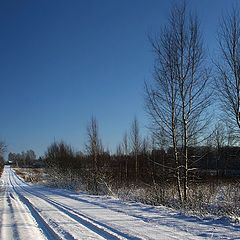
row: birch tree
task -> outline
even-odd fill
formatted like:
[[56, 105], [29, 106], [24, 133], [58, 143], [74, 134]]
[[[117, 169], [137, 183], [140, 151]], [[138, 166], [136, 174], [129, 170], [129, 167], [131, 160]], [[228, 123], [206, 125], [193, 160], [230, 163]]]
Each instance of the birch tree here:
[[239, 12], [233, 9], [231, 13], [223, 17], [220, 26], [218, 34], [218, 39], [220, 54], [221, 54], [216, 65], [218, 73], [217, 80], [217, 91], [218, 89], [222, 109], [226, 116], [228, 121], [232, 126], [234, 128], [240, 129], [240, 19]]
[[95, 117], [92, 117], [90, 122], [87, 128], [88, 143], [86, 145], [86, 149], [88, 154], [92, 159], [95, 173], [96, 172], [98, 171], [98, 159], [99, 155], [103, 152], [103, 149], [101, 140], [99, 136], [99, 133], [97, 121]]
[[122, 146], [124, 151], [125, 161], [125, 176], [127, 180], [128, 177], [128, 160], [129, 148], [128, 144], [129, 146], [128, 139], [128, 135], [126, 131], [123, 137], [123, 141]]
[[139, 167], [138, 155], [140, 154], [141, 148], [141, 141], [139, 125], [137, 118], [135, 117], [132, 123], [130, 134], [131, 143], [132, 153], [134, 154], [135, 160], [135, 177], [136, 181], [138, 179]]
[[97, 121], [95, 117], [92, 117], [90, 122], [87, 128], [87, 131], [88, 141], [86, 145], [86, 148], [88, 155], [90, 158], [91, 159], [93, 168], [90, 174], [92, 174], [93, 180], [93, 184], [92, 189], [96, 194], [98, 191], [98, 179], [100, 175], [99, 162], [99, 158], [100, 156], [103, 152], [103, 148], [101, 140], [99, 134], [98, 126]]
[[185, 2], [173, 6], [170, 15], [168, 23], [163, 29], [160, 36], [150, 40], [155, 56], [154, 75], [154, 85], [146, 84], [146, 103], [147, 109], [152, 121], [154, 131], [159, 132], [163, 128], [169, 139], [170, 145], [173, 150], [173, 156], [175, 164], [175, 172], [177, 188], [180, 201], [186, 201], [188, 193], [189, 157], [188, 149], [194, 141], [196, 144], [196, 138], [201, 139], [201, 135], [207, 124], [206, 110], [210, 103], [210, 95], [207, 90], [207, 85], [209, 78], [209, 72], [204, 66], [204, 53], [198, 19], [188, 12]]

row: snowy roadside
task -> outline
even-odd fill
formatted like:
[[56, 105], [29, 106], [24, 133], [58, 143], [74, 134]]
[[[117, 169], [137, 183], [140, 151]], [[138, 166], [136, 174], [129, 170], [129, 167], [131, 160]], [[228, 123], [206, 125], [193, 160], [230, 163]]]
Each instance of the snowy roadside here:
[[[101, 210], [105, 216], [108, 211], [113, 214], [118, 214], [129, 217], [154, 226], [159, 226], [169, 228], [174, 232], [181, 232], [190, 233], [196, 238], [202, 237], [205, 239], [240, 239], [240, 225], [228, 217], [219, 217], [213, 216], [201, 217], [183, 213], [164, 206], [152, 206], [133, 201], [124, 201], [115, 197], [91, 195], [81, 192], [78, 193], [64, 189], [50, 188], [44, 186], [31, 184], [30, 182], [29, 187], [33, 186], [37, 191], [50, 196], [51, 201], [55, 201], [61, 199], [61, 204], [64, 204], [69, 207], [74, 211], [78, 212], [79, 210], [78, 204], [81, 204], [82, 208], [81, 212], [87, 215], [92, 213], [87, 210], [85, 212], [84, 208], [89, 209], [89, 206]], [[106, 220], [101, 213], [100, 215], [94, 215], [94, 218], [101, 219], [100, 223], [105, 223]], [[132, 227], [130, 226], [122, 226], [125, 230]], [[19, 176], [18, 177], [19, 181], [24, 181]]]
[[[164, 207], [167, 209], [171, 210], [175, 209], [175, 211], [184, 216], [194, 217], [200, 220], [211, 222], [217, 222], [225, 224], [229, 223], [235, 225], [239, 224], [240, 216], [232, 214], [228, 206], [232, 203], [226, 201], [224, 196], [223, 198], [223, 187], [219, 187], [217, 196], [210, 201], [211, 202], [201, 204], [201, 206], [193, 210], [188, 208], [184, 209], [181, 208], [177, 209], [173, 202], [173, 208], [171, 205], [171, 203], [165, 204], [170, 207], [168, 208], [163, 205], [159, 204], [157, 208]], [[130, 187], [127, 191], [124, 189], [120, 189], [115, 193], [111, 192], [113, 195], [107, 197], [115, 196], [115, 200], [119, 198], [123, 202], [127, 203], [129, 202], [142, 203], [150, 207], [155, 204], [148, 203], [148, 197], [145, 190], [140, 188], [136, 189]], [[47, 174], [41, 169], [25, 169], [20, 168], [18, 169], [14, 169], [20, 179], [26, 181], [30, 184], [49, 186], [47, 178], [46, 179]], [[61, 192], [68, 191], [64, 188], [59, 187]], [[87, 193], [82, 191], [81, 190], [80, 194]], [[53, 189], [57, 188], [55, 185]], [[229, 189], [227, 192], [229, 193]], [[234, 205], [234, 203], [231, 204]]]
[[[201, 217], [194, 215], [187, 214], [164, 206], [153, 206], [133, 201], [124, 201], [120, 199], [114, 197], [108, 196], [101, 196], [91, 195], [84, 193], [75, 193], [68, 190], [60, 189], [54, 189], [50, 191], [57, 195], [68, 196], [72, 199], [93, 203], [98, 206], [108, 209], [112, 211], [126, 214], [132, 216], [141, 220], [155, 225], [159, 225], [173, 228], [176, 231], [180, 231], [189, 232], [196, 236], [203, 237], [207, 239], [240, 239], [240, 224], [234, 221], [229, 217], [221, 217], [213, 216]], [[231, 233], [233, 233], [234, 238], [231, 237]]]

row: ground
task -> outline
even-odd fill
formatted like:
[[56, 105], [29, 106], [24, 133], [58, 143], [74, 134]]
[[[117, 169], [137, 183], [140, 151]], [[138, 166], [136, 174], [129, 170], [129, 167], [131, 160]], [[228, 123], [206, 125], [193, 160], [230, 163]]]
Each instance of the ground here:
[[8, 166], [6, 166], [1, 179], [0, 212], [0, 239], [32, 239], [32, 235], [36, 239], [139, 239], [214, 239], [240, 239], [240, 225], [232, 223], [226, 218], [215, 219], [209, 218], [202, 219], [192, 216], [187, 216], [176, 211], [165, 207], [155, 207], [134, 202], [125, 202], [113, 197], [88, 195], [84, 193], [75, 193], [70, 191], [59, 189], [54, 189], [43, 186], [26, 183]]

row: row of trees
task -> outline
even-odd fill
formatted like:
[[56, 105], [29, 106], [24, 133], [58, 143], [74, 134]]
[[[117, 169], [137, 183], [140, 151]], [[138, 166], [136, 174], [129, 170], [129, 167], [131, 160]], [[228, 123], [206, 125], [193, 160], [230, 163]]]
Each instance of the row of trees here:
[[20, 153], [14, 153], [10, 152], [8, 155], [8, 162], [11, 164], [13, 164], [17, 167], [28, 167], [33, 166], [36, 162], [36, 155], [34, 151], [32, 150], [27, 150], [26, 152], [24, 151]]
[[[99, 133], [98, 126], [96, 119], [92, 118], [87, 130], [88, 139], [86, 144], [85, 153], [81, 152], [74, 152], [70, 145], [63, 142], [55, 142], [49, 146], [45, 155], [45, 163], [49, 175], [55, 184], [61, 184], [71, 186], [79, 186], [79, 184], [91, 192], [98, 193], [106, 190], [108, 191], [114, 188], [115, 190], [124, 186], [137, 185], [153, 186], [155, 184], [173, 183], [176, 178], [176, 163], [173, 157], [176, 150], [180, 154], [182, 149], [178, 147], [177, 149], [167, 145], [166, 141], [157, 142], [155, 137], [142, 139], [137, 119], [135, 118], [130, 129], [129, 134], [125, 133], [122, 142], [117, 147], [116, 154], [110, 154], [110, 152], [104, 149]], [[220, 141], [225, 138], [224, 131], [219, 131], [220, 125], [216, 125], [211, 136], [206, 140], [204, 145], [196, 145], [188, 147], [188, 167], [192, 170], [188, 172], [188, 180], [201, 180], [204, 176], [213, 175], [216, 177], [231, 175], [231, 171], [240, 170], [240, 166], [238, 163], [238, 159], [240, 151], [240, 147], [227, 145], [226, 141]], [[179, 177], [184, 173], [179, 171]], [[220, 127], [224, 130], [224, 125]], [[229, 138], [234, 138], [230, 134]]]
[[[115, 154], [110, 154], [110, 152], [104, 149], [101, 138], [100, 139], [98, 126], [96, 118], [93, 117], [90, 122], [87, 128], [87, 140], [85, 148], [85, 154], [81, 152], [75, 153], [70, 146], [63, 142], [55, 142], [50, 145], [45, 155], [45, 161], [48, 169], [52, 176], [55, 175], [56, 180], [60, 177], [68, 175], [68, 179], [71, 181], [76, 174], [79, 181], [81, 179], [84, 184], [88, 186], [87, 188], [94, 192], [99, 192], [99, 185], [104, 186], [109, 188], [111, 182], [116, 184], [118, 182], [123, 183], [139, 180], [141, 174], [139, 170], [141, 166], [140, 162], [144, 160], [144, 151], [147, 151], [147, 147], [142, 143], [139, 126], [137, 119], [135, 118], [132, 124], [129, 136], [126, 132], [123, 138], [123, 142], [117, 146], [117, 150]], [[143, 168], [142, 174], [143, 176], [146, 169]]]

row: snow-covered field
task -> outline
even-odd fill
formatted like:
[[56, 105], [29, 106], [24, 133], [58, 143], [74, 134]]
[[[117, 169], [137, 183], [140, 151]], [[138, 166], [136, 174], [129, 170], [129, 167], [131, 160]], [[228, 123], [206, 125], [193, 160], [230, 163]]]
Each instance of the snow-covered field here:
[[81, 193], [77, 194], [66, 190], [48, 188], [43, 186], [38, 186], [25, 183], [15, 173], [10, 167], [5, 167], [0, 184], [0, 239], [35, 239], [39, 240], [44, 239], [159, 239], [222, 239], [240, 239], [240, 225], [234, 224], [223, 218], [215, 220], [210, 218], [202, 220], [196, 217], [186, 216], [176, 211], [163, 207], [155, 207], [133, 202], [126, 202], [110, 197], [94, 196]]

